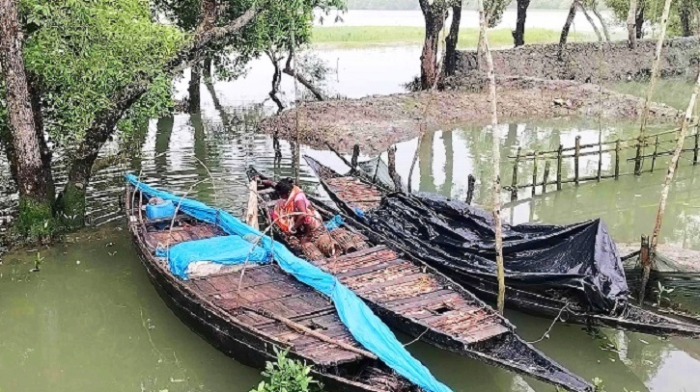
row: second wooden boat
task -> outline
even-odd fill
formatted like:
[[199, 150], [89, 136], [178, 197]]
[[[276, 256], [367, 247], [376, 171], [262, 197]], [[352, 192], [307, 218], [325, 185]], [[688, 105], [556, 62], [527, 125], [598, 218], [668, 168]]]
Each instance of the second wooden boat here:
[[[311, 263], [334, 275], [360, 297], [388, 324], [409, 335], [441, 348], [556, 385], [571, 391], [590, 391], [593, 387], [583, 379], [572, 373], [520, 338], [515, 332], [515, 327], [491, 308], [472, 294], [434, 269], [406, 255], [391, 249], [351, 229], [345, 237], [346, 244], [338, 237], [342, 247], [337, 257], [313, 257], [300, 241], [294, 236], [285, 234], [275, 226], [276, 236], [286, 242], [291, 249], [306, 256]], [[266, 186], [257, 190], [260, 198], [265, 201], [260, 207], [262, 221], [269, 225], [274, 225], [270, 211], [279, 200], [279, 196], [273, 188]], [[317, 202], [313, 207], [327, 219], [334, 216]], [[265, 176], [250, 168], [248, 172], [249, 178], [266, 180]]]
[[[576, 301], [569, 298], [551, 295], [546, 292], [533, 292], [520, 287], [507, 286], [506, 306], [535, 316], [551, 318], [557, 317], [564, 322], [582, 324], [592, 326], [604, 326], [651, 334], [670, 336], [700, 337], [700, 326], [655, 313], [633, 305], [629, 303], [620, 315], [614, 316], [588, 311], [576, 305]], [[352, 218], [357, 207], [367, 211], [377, 207], [386, 192], [381, 186], [360, 175], [343, 175], [307, 156], [306, 161], [319, 177], [321, 183], [331, 197], [343, 211], [349, 223], [366, 234], [371, 232], [375, 235], [379, 235], [369, 226]], [[464, 273], [441, 265], [433, 265], [439, 270], [452, 278], [485, 301], [495, 303], [498, 291], [498, 285], [495, 277]], [[412, 253], [395, 240], [382, 236], [384, 243], [394, 250]]]

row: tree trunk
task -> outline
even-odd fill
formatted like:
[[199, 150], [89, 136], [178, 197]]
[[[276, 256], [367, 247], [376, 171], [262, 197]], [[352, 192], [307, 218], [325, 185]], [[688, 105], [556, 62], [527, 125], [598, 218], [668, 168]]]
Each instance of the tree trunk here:
[[212, 66], [213, 68], [211, 56], [204, 59], [203, 66], [203, 76], [206, 84], [207, 83], [211, 83], [212, 75]]
[[[661, 61], [661, 54], [666, 33], [670, 10], [671, 0], [665, 0], [664, 8], [660, 24], [661, 28], [660, 34], [657, 42], [654, 59], [652, 67], [650, 82], [647, 91], [645, 102], [642, 113], [639, 137], [639, 141], [643, 147], [645, 136], [645, 132], [649, 114], [649, 108], [659, 75], [659, 69]], [[637, 175], [641, 174], [642, 160], [636, 160], [634, 172]]]
[[564, 24], [560, 38], [558, 53], [558, 57], [561, 61], [563, 58], [563, 53], [568, 37], [571, 25], [573, 23], [578, 5], [579, 0], [574, 0], [570, 8], [565, 24]]
[[582, 12], [587, 20], [591, 25], [597, 37], [599, 42], [603, 42], [603, 37], [599, 29], [583, 4], [584, 3], [578, 2], [579, 6]]
[[17, 5], [14, 0], [0, 0], [0, 65], [6, 86], [6, 100], [10, 133], [10, 157], [15, 165], [14, 171], [20, 196], [20, 215], [18, 221], [19, 229], [31, 235], [41, 236], [49, 233], [53, 228], [53, 219], [51, 206], [53, 202], [53, 185], [48, 182], [50, 175], [46, 173], [45, 161], [42, 157], [42, 143], [37, 136], [37, 128], [22, 52], [24, 36], [19, 24]]
[[493, 212], [495, 239], [495, 250], [497, 269], [498, 286], [497, 309], [502, 314], [504, 309], [505, 297], [505, 290], [504, 269], [502, 247], [502, 232], [501, 209], [500, 195], [501, 191], [500, 182], [500, 137], [498, 125], [496, 88], [493, 59], [492, 58], [486, 33], [487, 22], [486, 15], [484, 11], [483, 0], [478, 0], [478, 6], [480, 17], [480, 29], [483, 40], [482, 42], [484, 55], [486, 62], [487, 72], [489, 83], [489, 99], [491, 103], [492, 156], [494, 173], [493, 182]]
[[280, 85], [282, 74], [280, 67], [280, 62], [282, 59], [278, 58], [274, 53], [267, 51], [266, 52], [274, 67], [273, 76], [271, 84], [271, 90], [269, 93], [270, 98], [274, 101], [278, 108], [278, 113], [282, 112], [286, 108], [282, 102], [277, 95], [279, 92]]
[[629, 48], [636, 48], [636, 40], [637, 38], [635, 26], [637, 25], [636, 20], [637, 12], [637, 8], [638, 0], [630, 0], [630, 3], [627, 20], [628, 40], [628, 44]]
[[462, 8], [462, 0], [457, 0], [452, 7], [452, 19], [449, 33], [445, 41], [446, 52], [445, 65], [445, 73], [447, 76], [451, 76], [455, 74], [456, 70], [458, 41], [460, 28]]
[[642, 39], [643, 37], [644, 13], [645, 15], [645, 3], [643, 2], [639, 6], [637, 13], [636, 20], [636, 39]]
[[521, 46], [525, 44], [524, 36], [525, 34], [525, 26], [527, 14], [527, 10], [530, 4], [530, 0], [517, 0], [517, 15], [516, 28], [513, 32], [514, 43], [515, 47]]
[[189, 105], [188, 107], [189, 113], [195, 113], [200, 111], [201, 107], [201, 75], [202, 67], [201, 62], [197, 62], [191, 66], [191, 77], [189, 83], [188, 91], [189, 95]]
[[421, 0], [419, 1], [425, 20], [425, 37], [424, 44], [421, 56], [421, 89], [424, 90], [432, 89], [435, 85], [439, 76], [439, 72], [437, 64], [438, 58], [438, 47], [439, 35], [444, 25], [447, 9], [444, 0], [434, 0], [432, 3], [428, 0]]
[[679, 15], [681, 24], [682, 36], [688, 37], [693, 35], [693, 30], [691, 25], [694, 5], [692, 0], [681, 0], [678, 10]]
[[600, 22], [603, 33], [607, 42], [611, 42], [609, 31], [608, 29], [605, 21], [600, 13], [597, 8], [597, 2], [593, 2], [591, 8], [591, 10], [596, 17], [599, 21]]

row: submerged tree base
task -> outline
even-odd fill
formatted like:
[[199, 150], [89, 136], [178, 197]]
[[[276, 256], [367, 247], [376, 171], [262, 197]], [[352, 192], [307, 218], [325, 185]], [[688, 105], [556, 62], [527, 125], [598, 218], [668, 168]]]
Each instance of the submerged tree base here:
[[42, 243], [49, 241], [58, 231], [58, 225], [53, 215], [51, 205], [46, 204], [35, 201], [29, 198], [21, 198], [19, 205], [19, 213], [16, 221], [13, 227], [14, 234], [22, 238], [22, 242], [27, 243], [41, 242]]
[[[421, 121], [427, 121], [428, 129], [454, 125], [487, 125], [491, 117], [491, 106], [483, 78], [456, 79], [443, 91], [425, 92], [366, 97], [361, 99], [309, 103], [304, 106], [300, 141], [311, 146], [325, 148], [326, 142], [343, 151], [348, 151], [358, 143], [366, 153], [376, 153], [384, 151], [393, 144], [419, 136]], [[616, 92], [594, 84], [559, 80], [549, 80], [521, 77], [497, 77], [498, 99], [498, 115], [503, 121], [545, 119], [572, 116], [622, 120], [639, 118], [642, 102], [642, 98]], [[281, 138], [292, 139], [296, 136], [295, 123], [296, 111], [292, 109], [262, 121], [261, 131], [272, 134], [277, 132]], [[680, 111], [663, 104], [654, 103], [652, 107], [650, 119], [656, 122], [676, 123], [682, 115]]]

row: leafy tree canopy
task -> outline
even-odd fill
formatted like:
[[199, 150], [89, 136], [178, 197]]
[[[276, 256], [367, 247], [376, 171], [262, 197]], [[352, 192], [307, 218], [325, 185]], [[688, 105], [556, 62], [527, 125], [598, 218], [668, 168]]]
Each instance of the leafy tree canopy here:
[[[680, 1], [672, 1], [671, 6], [671, 12], [667, 27], [669, 36], [680, 36], [682, 31], [680, 17], [680, 12], [689, 8], [694, 15], [700, 8], [700, 0], [682, 0]], [[644, 15], [644, 20], [655, 24], [660, 22], [664, 7], [664, 0], [639, 0], [638, 7], [643, 7]], [[605, 4], [613, 11], [615, 17], [618, 21], [623, 23], [627, 20], [627, 16], [629, 11], [629, 0], [605, 0]]]

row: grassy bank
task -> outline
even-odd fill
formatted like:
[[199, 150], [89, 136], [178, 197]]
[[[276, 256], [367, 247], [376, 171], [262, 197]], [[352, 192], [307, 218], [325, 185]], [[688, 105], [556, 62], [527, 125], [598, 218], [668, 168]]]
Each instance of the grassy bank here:
[[[694, 84], [691, 80], [680, 78], [674, 78], [672, 79], [665, 79], [659, 80], [655, 89], [652, 100], [656, 102], [664, 103], [680, 110], [686, 110]], [[609, 84], [608, 87], [614, 90], [622, 93], [629, 94], [645, 98], [649, 83], [646, 81], [641, 82], [635, 81], [628, 82], [622, 81]]]
[[[344, 26], [342, 27], [315, 27], [313, 33], [312, 42], [314, 46], [344, 48], [357, 48], [379, 46], [410, 45], [421, 45], [424, 38], [424, 27], [398, 26]], [[544, 29], [528, 29], [525, 36], [526, 43], [547, 43], [558, 42], [560, 35], [559, 31]], [[489, 41], [492, 47], [510, 47], [514, 44], [510, 29], [495, 29], [488, 32]], [[461, 29], [459, 39], [459, 48], [475, 48], [478, 40], [478, 29], [474, 28]], [[592, 40], [592, 36], [585, 34], [572, 32], [569, 36], [569, 42]]]

